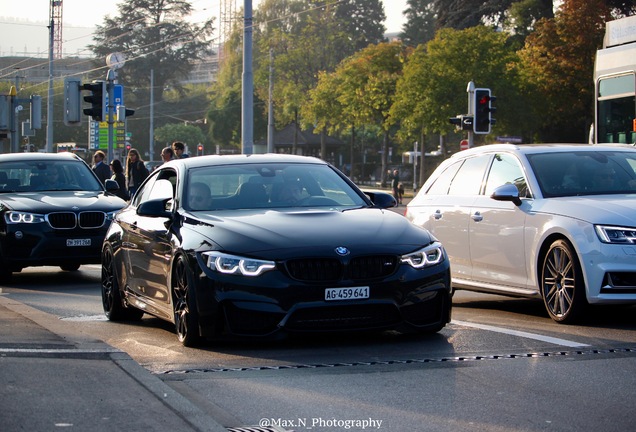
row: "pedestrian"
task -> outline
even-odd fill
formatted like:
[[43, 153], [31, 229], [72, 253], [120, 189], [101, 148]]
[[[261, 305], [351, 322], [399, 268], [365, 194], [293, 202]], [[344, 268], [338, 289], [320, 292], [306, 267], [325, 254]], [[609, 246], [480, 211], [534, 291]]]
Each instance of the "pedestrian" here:
[[404, 188], [404, 186], [402, 182], [399, 182], [398, 185], [398, 193], [399, 199], [398, 204], [403, 204]]
[[395, 199], [398, 204], [401, 204], [401, 198], [400, 200], [399, 190], [398, 186], [400, 182], [399, 172], [398, 169], [395, 169], [391, 178], [391, 186], [393, 195]]
[[161, 157], [164, 163], [165, 163], [174, 159], [174, 153], [173, 148], [169, 146], [164, 148], [161, 152]]
[[128, 153], [126, 164], [126, 182], [131, 199], [141, 184], [149, 174], [149, 172], [140, 156], [138, 151], [132, 147]]
[[103, 186], [105, 185], [105, 181], [111, 178], [111, 173], [110, 169], [104, 160], [107, 158], [104, 152], [100, 150], [95, 152], [93, 159], [94, 163], [92, 169], [99, 179]]
[[172, 148], [174, 153], [174, 157], [177, 159], [188, 158], [189, 154], [184, 153], [185, 151], [185, 144], [180, 141], [176, 141], [172, 143]]
[[126, 180], [123, 167], [119, 159], [115, 159], [110, 162], [110, 168], [113, 174], [111, 178], [117, 182], [119, 186], [118, 191], [114, 193], [119, 197], [127, 201], [130, 199], [126, 183]]

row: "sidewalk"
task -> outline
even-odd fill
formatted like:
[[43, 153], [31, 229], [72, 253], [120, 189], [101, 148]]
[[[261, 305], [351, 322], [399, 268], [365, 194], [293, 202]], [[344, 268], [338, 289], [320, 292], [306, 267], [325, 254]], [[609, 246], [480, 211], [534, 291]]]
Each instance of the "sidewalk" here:
[[0, 415], [3, 432], [23, 431], [51, 431], [66, 427], [78, 431], [125, 431], [129, 432], [168, 431], [227, 431], [225, 428], [130, 358], [127, 354], [82, 333], [81, 324], [61, 321], [55, 317], [15, 301], [0, 292], [0, 388]]

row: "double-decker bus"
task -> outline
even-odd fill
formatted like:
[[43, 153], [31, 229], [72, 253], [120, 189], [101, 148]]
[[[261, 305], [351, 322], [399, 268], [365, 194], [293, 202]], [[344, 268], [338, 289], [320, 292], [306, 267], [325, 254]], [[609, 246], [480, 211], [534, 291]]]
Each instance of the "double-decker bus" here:
[[636, 144], [636, 16], [627, 17], [607, 22], [603, 48], [597, 51], [594, 76], [596, 100], [595, 107], [595, 126], [590, 134], [590, 143], [617, 143]]

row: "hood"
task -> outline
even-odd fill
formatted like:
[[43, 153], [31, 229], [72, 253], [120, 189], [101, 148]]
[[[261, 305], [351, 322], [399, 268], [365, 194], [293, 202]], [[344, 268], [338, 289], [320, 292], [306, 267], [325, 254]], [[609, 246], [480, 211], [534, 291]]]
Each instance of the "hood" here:
[[434, 239], [427, 231], [412, 224], [404, 217], [391, 211], [372, 208], [364, 208], [344, 211], [330, 210], [326, 211], [318, 210], [292, 211], [268, 210], [259, 212], [249, 211], [237, 211], [217, 213], [203, 218], [208, 225], [204, 228], [201, 224], [191, 228], [211, 239], [224, 251], [230, 253], [255, 254], [266, 251], [278, 251], [279, 258], [287, 258], [297, 256], [323, 255], [334, 252], [335, 248], [341, 246], [346, 247], [352, 255], [375, 253], [400, 254], [411, 252], [431, 243]]
[[125, 201], [113, 195], [109, 195], [102, 191], [48, 191], [46, 192], [28, 192], [0, 194], [0, 210], [9, 210], [29, 212], [44, 214], [57, 211], [103, 211], [108, 212], [118, 210], [122, 208], [126, 205]]
[[533, 204], [532, 210], [537, 212], [564, 216], [585, 221], [594, 224], [602, 224], [632, 227], [636, 226], [636, 194], [628, 195], [604, 195], [573, 197], [550, 198], [544, 200], [537, 206]]

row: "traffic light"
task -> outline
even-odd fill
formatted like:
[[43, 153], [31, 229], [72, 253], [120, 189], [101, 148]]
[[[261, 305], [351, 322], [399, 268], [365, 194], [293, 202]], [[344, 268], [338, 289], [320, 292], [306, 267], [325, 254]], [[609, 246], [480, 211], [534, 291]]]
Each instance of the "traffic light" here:
[[88, 96], [84, 96], [84, 101], [91, 103], [91, 108], [82, 109], [84, 114], [92, 117], [94, 120], [99, 122], [107, 120], [107, 110], [108, 108], [106, 100], [107, 94], [107, 83], [104, 81], [95, 81], [81, 85], [83, 90], [87, 90], [92, 93]]
[[204, 154], [203, 151], [203, 145], [201, 144], [200, 143], [197, 147], [197, 154], [198, 156], [202, 156]]
[[475, 134], [487, 134], [491, 132], [491, 125], [495, 123], [492, 117], [492, 113], [495, 109], [491, 106], [495, 98], [491, 94], [491, 90], [486, 88], [476, 88], [474, 95], [474, 109], [473, 111], [474, 115], [473, 130]]
[[455, 125], [457, 130], [473, 130], [473, 116], [463, 115], [459, 115], [453, 118], [449, 118], [450, 123]]
[[125, 121], [125, 119], [134, 115], [135, 111], [136, 110], [126, 108], [126, 107], [122, 105], [118, 105], [116, 114], [117, 116], [117, 122], [121, 122]]
[[68, 126], [79, 126], [81, 123], [81, 87], [82, 89], [81, 79], [77, 78], [67, 77], [64, 81], [64, 124]]

